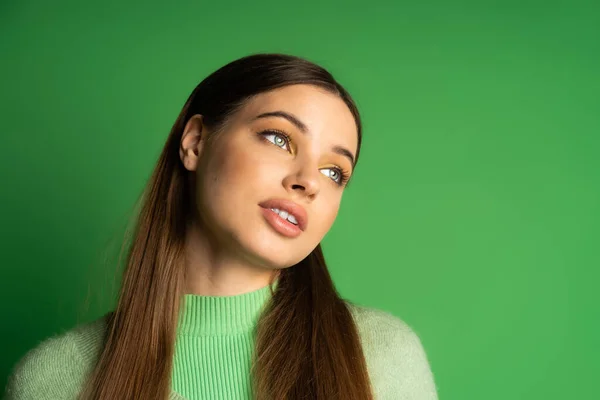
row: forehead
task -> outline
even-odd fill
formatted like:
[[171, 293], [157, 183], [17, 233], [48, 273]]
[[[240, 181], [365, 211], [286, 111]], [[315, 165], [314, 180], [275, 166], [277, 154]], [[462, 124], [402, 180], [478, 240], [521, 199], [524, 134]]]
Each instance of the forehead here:
[[248, 102], [240, 112], [240, 117], [246, 120], [251, 120], [258, 115], [268, 112], [279, 111], [287, 112], [293, 115], [305, 125], [310, 136], [327, 143], [347, 146], [351, 151], [355, 151], [358, 143], [356, 123], [352, 114], [348, 107], [340, 97], [316, 86], [303, 84], [301, 85], [291, 85], [257, 95]]

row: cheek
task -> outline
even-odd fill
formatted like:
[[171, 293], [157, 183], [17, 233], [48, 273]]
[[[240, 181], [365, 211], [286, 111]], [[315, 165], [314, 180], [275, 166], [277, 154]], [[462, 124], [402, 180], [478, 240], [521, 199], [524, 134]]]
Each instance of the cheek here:
[[238, 143], [234, 140], [230, 140], [211, 151], [211, 156], [206, 162], [206, 166], [203, 175], [202, 189], [205, 198], [219, 206], [233, 207], [230, 211], [256, 200], [265, 200], [259, 197], [261, 189], [267, 187], [274, 178], [275, 169], [270, 166], [258, 151], [250, 150], [247, 143]]
[[335, 221], [339, 210], [340, 200], [335, 196], [329, 196], [326, 198], [323, 197], [319, 199], [319, 204], [313, 204], [314, 214], [312, 219], [313, 229], [310, 229], [320, 241], [330, 229]]
[[338, 213], [339, 209], [339, 205], [340, 204], [336, 205], [335, 209], [329, 211], [326, 217], [327, 225], [328, 223], [327, 229], [330, 229], [333, 224], [334, 223]]
[[236, 151], [236, 147], [231, 144], [232, 140], [228, 137], [217, 138], [217, 139], [207, 151], [207, 157], [204, 161], [205, 170], [203, 171], [205, 178], [207, 184], [214, 184], [228, 181], [235, 176], [235, 171], [239, 170], [240, 166], [244, 164], [244, 153]]

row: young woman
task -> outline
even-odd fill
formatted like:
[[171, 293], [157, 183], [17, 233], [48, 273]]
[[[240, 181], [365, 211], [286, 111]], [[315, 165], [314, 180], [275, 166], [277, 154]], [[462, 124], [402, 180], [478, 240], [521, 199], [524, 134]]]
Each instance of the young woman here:
[[231, 62], [204, 79], [193, 91], [176, 120], [143, 197], [143, 202], [131, 242], [117, 308], [99, 319], [44, 341], [20, 360], [10, 378], [7, 393], [8, 399], [274, 399], [316, 399], [333, 400], [398, 399], [437, 400], [435, 382], [418, 335], [402, 320], [384, 311], [360, 306], [340, 298], [328, 272], [320, 244], [336, 218], [342, 196], [358, 160], [362, 135], [359, 113], [349, 94], [326, 70], [303, 59], [279, 54], [257, 54]]

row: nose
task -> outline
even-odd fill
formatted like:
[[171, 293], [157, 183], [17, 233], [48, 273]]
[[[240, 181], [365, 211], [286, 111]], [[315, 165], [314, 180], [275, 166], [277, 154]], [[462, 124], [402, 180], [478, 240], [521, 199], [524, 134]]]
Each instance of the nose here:
[[320, 173], [317, 168], [308, 168], [304, 167], [286, 176], [283, 183], [287, 190], [291, 192], [301, 192], [305, 197], [314, 198], [319, 191], [319, 175]]

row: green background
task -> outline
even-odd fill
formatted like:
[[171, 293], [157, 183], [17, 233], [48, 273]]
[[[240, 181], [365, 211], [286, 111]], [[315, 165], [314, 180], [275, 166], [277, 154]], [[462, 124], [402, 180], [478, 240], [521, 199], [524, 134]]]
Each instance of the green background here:
[[600, 303], [598, 293], [600, 257], [600, 8], [597, 2], [467, 2], [297, 1], [222, 2], [0, 1], [0, 134], [2, 193], [0, 209], [2, 272], [0, 282], [2, 352], [0, 370], [2, 387], [15, 361], [44, 338], [100, 316], [111, 307], [110, 283], [117, 269], [115, 258], [125, 221], [158, 156], [170, 128], [189, 93], [202, 78], [225, 63], [249, 53], [271, 51], [302, 55], [327, 67], [354, 94], [365, 121], [364, 143], [354, 182], [346, 192], [339, 217], [323, 244], [331, 272], [342, 295], [356, 302], [390, 311], [410, 324], [419, 335], [427, 351], [441, 399], [598, 399], [600, 340]]

